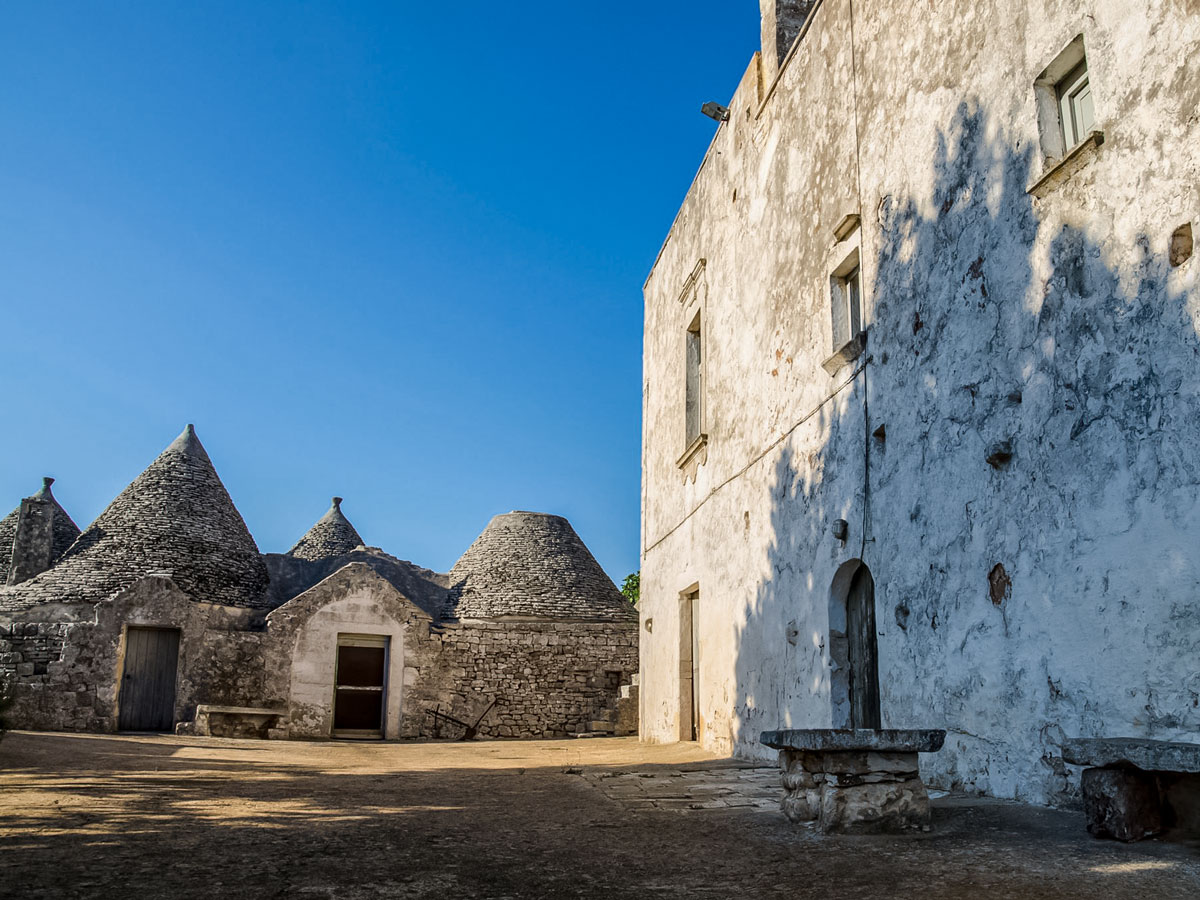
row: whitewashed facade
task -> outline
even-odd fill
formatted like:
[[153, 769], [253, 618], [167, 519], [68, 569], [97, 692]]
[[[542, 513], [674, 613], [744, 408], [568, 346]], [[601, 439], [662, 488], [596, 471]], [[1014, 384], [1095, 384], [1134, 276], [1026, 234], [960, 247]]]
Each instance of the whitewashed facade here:
[[1200, 224], [1200, 6], [1195, 2], [979, 2], [970, 4], [763, 0], [764, 51], [751, 61], [645, 285], [641, 653], [641, 735], [652, 742], [695, 738], [713, 750], [769, 759], [757, 738], [762, 729], [849, 725], [846, 601], [856, 569], [864, 563], [872, 575], [882, 726], [947, 728], [946, 749], [921, 763], [932, 785], [1055, 804], [1074, 795], [1078, 780], [1059, 752], [1063, 736], [1141, 736], [1190, 740], [1200, 729], [1200, 306], [1190, 230]]

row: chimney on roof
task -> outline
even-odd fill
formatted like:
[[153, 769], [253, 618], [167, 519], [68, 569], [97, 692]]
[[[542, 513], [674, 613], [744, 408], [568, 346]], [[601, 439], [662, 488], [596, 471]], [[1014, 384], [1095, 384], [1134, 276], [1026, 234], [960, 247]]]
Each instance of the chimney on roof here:
[[821, 0], [760, 0], [762, 55], [762, 81], [765, 88], [773, 82], [783, 62], [799, 34], [809, 14]]
[[11, 560], [7, 575], [7, 584], [14, 585], [28, 580], [50, 568], [53, 555], [53, 527], [55, 503], [49, 488], [55, 479], [47, 477], [43, 479], [43, 487], [38, 493], [21, 501], [16, 531], [14, 535]]

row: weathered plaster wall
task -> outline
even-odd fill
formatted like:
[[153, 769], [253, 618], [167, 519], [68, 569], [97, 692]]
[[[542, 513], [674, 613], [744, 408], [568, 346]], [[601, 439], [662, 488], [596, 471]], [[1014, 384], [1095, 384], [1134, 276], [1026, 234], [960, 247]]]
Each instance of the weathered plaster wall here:
[[[701, 741], [711, 748], [768, 759], [756, 738], [763, 728], [833, 725], [830, 623], [835, 573], [850, 560], [863, 558], [874, 574], [884, 726], [948, 728], [947, 748], [921, 763], [934, 785], [1056, 803], [1077, 787], [1058, 750], [1063, 734], [1189, 737], [1200, 727], [1200, 630], [1195, 625], [1200, 566], [1193, 549], [1200, 524], [1200, 388], [1196, 260], [1169, 267], [1166, 247], [1173, 228], [1200, 218], [1200, 16], [1194, 3], [1000, 3], [924, 7], [898, 20], [893, 3], [847, 1], [825, 0], [764, 104], [756, 66], [747, 72], [646, 285], [642, 606], [642, 735], [662, 742], [680, 736], [681, 591], [699, 584]], [[1039, 198], [1026, 191], [1048, 168], [1040, 150], [1033, 80], [1079, 32], [1084, 35], [1103, 144], [1074, 174]], [[833, 352], [828, 277], [856, 239], [861, 247], [868, 354], [830, 376], [820, 364]], [[705, 324], [705, 454], [682, 472], [675, 463], [683, 448], [684, 330], [700, 308]], [[858, 237], [839, 244], [831, 231], [850, 212], [863, 217]], [[984, 459], [1006, 441], [1014, 456], [998, 469]], [[850, 523], [844, 545], [829, 534], [838, 517]], [[1012, 583], [993, 590], [988, 577], [998, 564]], [[679, 295], [703, 258], [695, 290]]]

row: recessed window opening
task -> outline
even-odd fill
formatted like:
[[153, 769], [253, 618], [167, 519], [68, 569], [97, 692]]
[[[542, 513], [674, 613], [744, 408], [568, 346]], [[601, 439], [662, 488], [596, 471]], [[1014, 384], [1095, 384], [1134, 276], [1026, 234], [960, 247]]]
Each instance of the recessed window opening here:
[[703, 351], [701, 314], [698, 312], [687, 329], [685, 340], [686, 369], [685, 382], [685, 444], [689, 446], [700, 437], [702, 429]]
[[859, 260], [859, 253], [857, 248], [834, 272], [831, 278], [831, 297], [833, 340], [833, 350], [838, 350], [850, 343], [862, 329], [861, 318], [861, 270]]
[[1094, 106], [1085, 58], [1064, 78], [1056, 86], [1060, 120], [1065, 148], [1069, 149], [1079, 144], [1093, 129], [1095, 123]]
[[1053, 162], [1061, 160], [1082, 143], [1096, 130], [1096, 116], [1090, 69], [1085, 52], [1083, 35], [1077, 35], [1055, 58], [1034, 82], [1042, 149], [1047, 160]]

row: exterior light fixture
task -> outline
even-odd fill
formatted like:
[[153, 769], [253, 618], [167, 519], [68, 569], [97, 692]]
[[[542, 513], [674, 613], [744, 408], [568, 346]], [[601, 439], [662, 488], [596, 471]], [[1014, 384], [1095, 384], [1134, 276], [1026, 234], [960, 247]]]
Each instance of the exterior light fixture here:
[[705, 115], [719, 122], [725, 122], [729, 120], [730, 114], [728, 108], [713, 101], [710, 101], [703, 104], [700, 111]]

